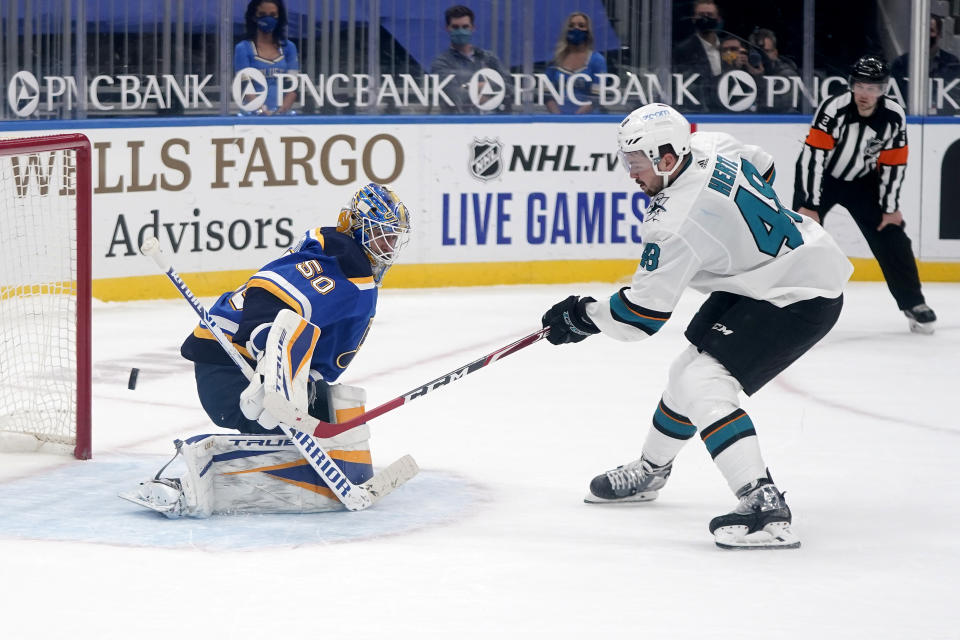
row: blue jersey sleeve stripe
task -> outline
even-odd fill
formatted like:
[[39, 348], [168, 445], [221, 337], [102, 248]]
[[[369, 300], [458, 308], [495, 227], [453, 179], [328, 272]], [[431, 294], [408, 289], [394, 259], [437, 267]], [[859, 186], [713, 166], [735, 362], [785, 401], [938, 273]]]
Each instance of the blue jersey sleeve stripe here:
[[211, 314], [211, 316], [218, 326], [225, 332], [229, 332], [231, 335], [236, 333], [239, 328], [239, 324], [221, 315]]
[[300, 315], [306, 318], [312, 317], [312, 306], [308, 298], [287, 280], [277, 273], [272, 271], [260, 271], [252, 276], [248, 282], [248, 288], [258, 287], [266, 290], [289, 306]]
[[355, 285], [358, 289], [363, 290], [371, 289], [376, 287], [376, 284], [372, 276], [367, 277], [348, 278], [349, 281]]
[[[194, 337], [206, 340], [216, 341], [215, 337], [210, 330], [201, 325], [196, 327], [193, 333]], [[227, 335], [228, 338], [237, 350], [242, 355], [249, 360], [256, 361], [256, 360], [245, 347], [236, 344], [232, 342], [232, 336]]]
[[270, 280], [257, 278], [251, 278], [248, 284], [248, 288], [261, 288], [269, 292], [296, 311], [300, 315], [304, 315], [303, 305], [296, 298], [292, 296], [285, 290]]

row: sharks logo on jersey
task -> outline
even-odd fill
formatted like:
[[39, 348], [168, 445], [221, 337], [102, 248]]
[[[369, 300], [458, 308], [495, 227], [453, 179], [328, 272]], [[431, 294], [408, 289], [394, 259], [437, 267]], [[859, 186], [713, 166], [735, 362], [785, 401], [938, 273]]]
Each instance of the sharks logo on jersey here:
[[658, 219], [661, 213], [666, 213], [666, 209], [665, 204], [670, 198], [662, 192], [659, 192], [651, 202], [644, 216], [644, 221], [653, 221]]

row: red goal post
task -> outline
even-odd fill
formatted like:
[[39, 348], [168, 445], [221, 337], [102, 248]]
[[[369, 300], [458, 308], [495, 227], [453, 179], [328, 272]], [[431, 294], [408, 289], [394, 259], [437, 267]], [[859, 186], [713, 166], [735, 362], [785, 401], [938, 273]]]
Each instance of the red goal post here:
[[45, 136], [0, 139], [0, 334], [0, 446], [4, 449], [70, 449], [78, 460], [91, 458], [91, 196], [92, 192], [91, 143], [83, 134], [61, 134]]

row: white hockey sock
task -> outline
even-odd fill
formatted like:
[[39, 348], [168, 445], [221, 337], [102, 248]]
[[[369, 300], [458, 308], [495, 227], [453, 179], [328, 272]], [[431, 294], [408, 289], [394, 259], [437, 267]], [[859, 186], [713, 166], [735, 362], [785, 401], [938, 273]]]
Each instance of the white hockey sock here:
[[660, 466], [667, 464], [674, 459], [685, 444], [698, 431], [689, 419], [670, 409], [662, 398], [653, 416], [652, 424], [645, 441], [643, 448], [643, 457], [655, 465]]
[[701, 431], [700, 436], [731, 489], [734, 493], [742, 487], [766, 475], [766, 466], [763, 461], [753, 423], [744, 410], [738, 409], [716, 421]]

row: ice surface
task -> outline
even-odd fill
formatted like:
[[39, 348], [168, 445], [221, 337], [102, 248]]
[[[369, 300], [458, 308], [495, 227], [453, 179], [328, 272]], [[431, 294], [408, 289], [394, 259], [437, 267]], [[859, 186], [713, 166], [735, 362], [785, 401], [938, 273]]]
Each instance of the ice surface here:
[[[954, 405], [960, 385], [960, 284], [926, 284], [924, 292], [941, 319], [935, 336], [912, 335], [882, 283], [852, 283], [839, 325], [821, 344], [744, 405], [757, 427], [765, 458], [791, 505], [804, 546], [798, 551], [727, 552], [716, 549], [706, 526], [711, 517], [730, 509], [736, 502], [697, 438], [680, 454], [670, 481], [656, 502], [630, 505], [585, 505], [581, 499], [592, 475], [637, 457], [671, 360], [684, 346], [682, 330], [703, 297], [689, 293], [658, 336], [628, 345], [600, 336], [558, 349], [542, 341], [372, 422], [375, 466], [412, 453], [424, 472], [369, 512], [170, 521], [112, 496], [154, 472], [172, 452], [172, 438], [214, 431], [198, 405], [190, 365], [178, 356], [178, 346], [195, 321], [183, 301], [94, 304], [94, 461], [83, 462], [42, 454], [0, 454], [0, 638], [270, 638], [292, 633], [300, 637], [499, 638], [958, 638], [960, 577], [960, 425]], [[367, 387], [370, 409], [534, 330], [544, 309], [570, 293], [608, 296], [616, 287], [604, 284], [384, 291], [373, 331], [342, 381]], [[135, 392], [125, 386], [132, 366], [141, 369]]]

